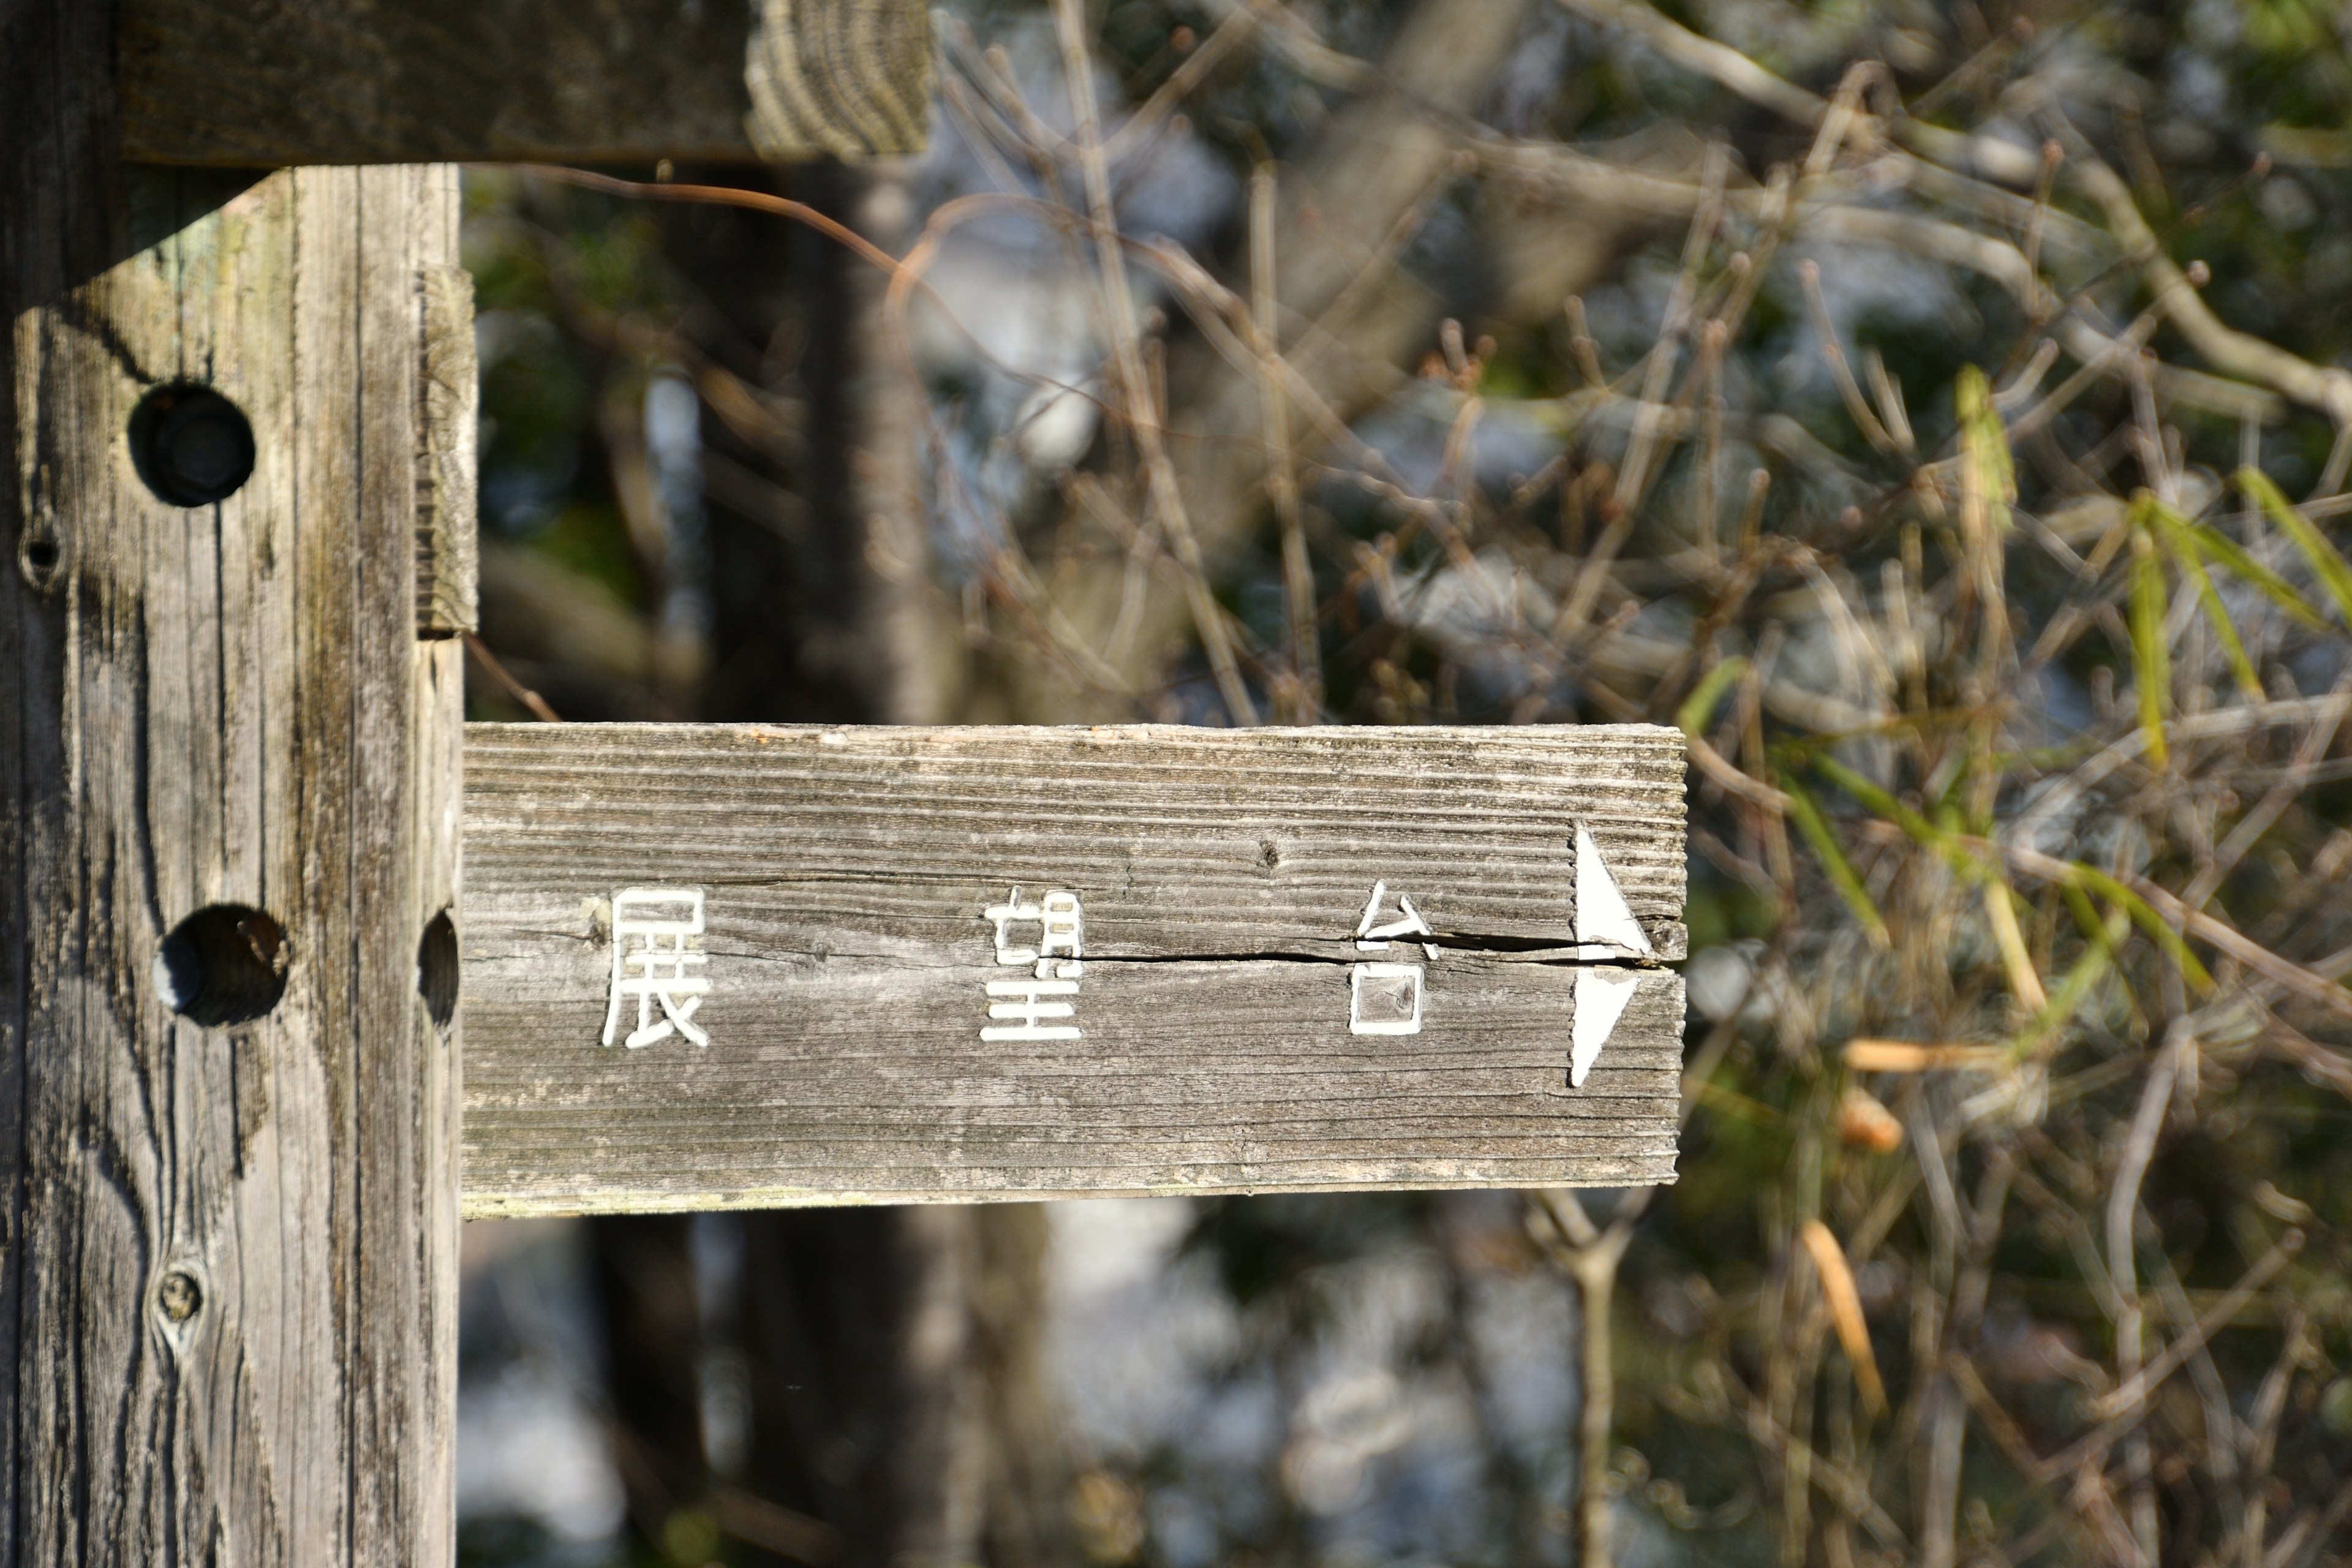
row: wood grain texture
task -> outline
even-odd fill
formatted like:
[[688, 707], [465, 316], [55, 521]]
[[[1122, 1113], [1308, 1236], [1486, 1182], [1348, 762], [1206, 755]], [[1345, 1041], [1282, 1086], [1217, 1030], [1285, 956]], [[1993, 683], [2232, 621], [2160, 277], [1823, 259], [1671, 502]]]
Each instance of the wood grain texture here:
[[[289, 171], [215, 205], [209, 180], [156, 175], [143, 199], [170, 237], [14, 314], [7, 357], [9, 470], [0, 490], [0, 1101], [9, 1123], [9, 1226], [0, 1264], [11, 1341], [0, 1374], [8, 1453], [0, 1563], [446, 1563], [454, 1552], [457, 1045], [418, 996], [418, 942], [429, 917], [455, 900], [460, 693], [457, 645], [415, 637], [420, 269], [455, 262], [457, 210], [452, 168]], [[167, 933], [197, 910], [227, 903], [264, 910], [286, 930], [292, 957], [282, 1001], [255, 1021], [208, 1028], [174, 1011], [158, 962]], [[252, 478], [224, 502], [185, 509], [159, 500], [136, 474], [125, 437], [134, 405], [158, 384], [208, 384], [243, 409], [256, 435]]]
[[417, 430], [416, 611], [418, 634], [427, 638], [476, 631], [478, 621], [476, 458], [479, 395], [471, 277], [462, 266], [426, 265], [417, 279], [421, 352]]
[[919, 150], [924, 139], [931, 87], [929, 40], [919, 10], [881, 0], [758, 0], [758, 16], [747, 49], [744, 77], [752, 105], [745, 121], [751, 142], [764, 158], [788, 158], [816, 150], [850, 161], [872, 153]]
[[919, 152], [928, 101], [929, 21], [923, 0], [121, 0], [120, 58], [125, 155], [139, 162], [249, 167], [448, 160], [641, 163], [665, 157], [702, 162]]
[[[1653, 968], [1588, 1084], [1567, 1087], [1576, 821], [1589, 822], [1659, 954], [1685, 952], [1682, 737], [1650, 725], [1454, 730], [950, 729], [474, 724], [467, 734], [464, 1201], [468, 1215], [1192, 1191], [1671, 1181], [1683, 1016], [1679, 976]], [[614, 896], [646, 885], [701, 889], [706, 900], [707, 1048], [674, 1037], [637, 1050], [604, 1047]], [[1013, 889], [1077, 892], [1086, 923], [1074, 1041], [983, 1042], [988, 982], [1028, 973], [999, 965], [986, 909]], [[1424, 964], [1424, 1028], [1412, 1037], [1349, 1032], [1351, 968], [1390, 957]], [[1411, 897], [1435, 933], [1439, 955], [1360, 953], [1354, 937], [1375, 880]]]

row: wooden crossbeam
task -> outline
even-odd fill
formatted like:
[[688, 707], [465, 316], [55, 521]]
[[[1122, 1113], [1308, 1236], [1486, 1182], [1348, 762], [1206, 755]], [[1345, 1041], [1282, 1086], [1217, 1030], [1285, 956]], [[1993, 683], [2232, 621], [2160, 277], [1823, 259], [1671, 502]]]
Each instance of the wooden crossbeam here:
[[453, 161], [643, 163], [664, 158], [709, 162], [829, 154], [849, 158], [919, 151], [929, 100], [929, 26], [923, 0], [121, 0], [118, 58], [123, 156], [137, 163], [254, 167]]
[[[1651, 1183], [1672, 1180], [1684, 996], [1669, 961], [1685, 953], [1682, 736], [1656, 726], [1220, 731], [1163, 727], [945, 730], [605, 725], [469, 725], [465, 792], [463, 1206], [475, 1215], [1283, 1189]], [[1614, 884], [1635, 930], [1598, 926], [1602, 887], [1579, 910], [1580, 872]], [[1600, 1050], [1580, 1087], [1570, 1085], [1571, 1026]]]

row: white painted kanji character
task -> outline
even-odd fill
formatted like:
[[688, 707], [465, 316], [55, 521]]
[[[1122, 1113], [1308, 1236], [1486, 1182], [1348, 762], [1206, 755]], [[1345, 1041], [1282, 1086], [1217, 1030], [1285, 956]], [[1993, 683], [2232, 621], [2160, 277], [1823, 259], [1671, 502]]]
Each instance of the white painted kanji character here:
[[[1079, 895], [1066, 890], [1050, 890], [1037, 902], [1024, 902], [1017, 884], [1003, 903], [988, 906], [982, 916], [994, 926], [995, 963], [1008, 966], [1034, 966], [1038, 979], [1077, 978], [1083, 973], [1083, 914]], [[1034, 922], [1042, 927], [1036, 947], [1014, 945], [1010, 928], [1016, 922]]]
[[983, 1026], [980, 1033], [983, 1042], [1073, 1040], [1082, 1038], [1081, 1029], [1072, 1024], [1045, 1024], [1043, 1019], [1073, 1017], [1075, 1010], [1072, 1003], [1042, 998], [1076, 995], [1079, 988], [1076, 980], [1026, 979], [988, 981], [985, 993], [994, 999], [987, 1009], [991, 1018], [1020, 1020], [1017, 1024]]
[[[1388, 951], [1396, 938], [1415, 935], [1433, 938], [1433, 932], [1408, 896], [1400, 892], [1397, 900], [1402, 915], [1392, 921], [1376, 924], [1387, 891], [1385, 882], [1377, 879], [1360, 922], [1356, 944], [1360, 952]], [[1439, 952], [1433, 941], [1422, 943], [1428, 960], [1434, 963]]]
[[[1358, 963], [1350, 970], [1350, 1033], [1362, 1036], [1416, 1035], [1422, 1031], [1425, 971], [1420, 964], [1384, 962]], [[1429, 962], [1439, 956], [1433, 931], [1407, 894], [1398, 894], [1399, 918], [1383, 922], [1381, 909], [1387, 896], [1385, 881], [1376, 881], [1359, 924], [1355, 946], [1362, 952], [1387, 952], [1398, 944], [1398, 939], [1417, 936], [1427, 939], [1419, 943]]]
[[[1073, 980], [1083, 973], [1083, 915], [1078, 895], [1068, 891], [1049, 891], [1042, 900], [1042, 924], [1037, 973], [1040, 978], [1049, 978], [1055, 973]], [[1053, 955], [1059, 952], [1069, 955], [1058, 963], [1058, 969], [1049, 970], [1056, 962]]]
[[1419, 1034], [1422, 1026], [1424, 977], [1423, 965], [1393, 963], [1368, 963], [1353, 965], [1350, 974], [1350, 1033], [1364, 1036]]
[[636, 1027], [622, 1041], [629, 1049], [640, 1048], [678, 1033], [697, 1046], [709, 1046], [709, 1035], [691, 1019], [712, 985], [707, 977], [688, 971], [708, 962], [698, 946], [705, 929], [704, 894], [698, 889], [633, 888], [617, 891], [613, 901], [613, 959], [610, 997], [602, 1044], [613, 1046], [621, 1023], [625, 998], [634, 997], [637, 1005]]
[[[1016, 884], [1004, 902], [985, 907], [982, 915], [993, 927], [996, 963], [1004, 966], [1034, 966], [1033, 979], [988, 981], [989, 1017], [1013, 1022], [984, 1026], [980, 1033], [983, 1042], [1076, 1040], [1083, 1036], [1076, 1025], [1045, 1021], [1074, 1017], [1072, 1002], [1045, 999], [1076, 996], [1083, 970], [1083, 913], [1079, 895], [1066, 890], [1050, 890], [1035, 902], [1024, 901]], [[1012, 926], [1029, 922], [1040, 925], [1036, 946], [1015, 944]]]
[[995, 962], [1000, 964], [1025, 966], [1035, 963], [1039, 956], [1036, 948], [1012, 945], [1010, 928], [1013, 922], [1042, 922], [1045, 913], [1041, 904], [1022, 902], [1020, 887], [1015, 885], [1011, 889], [1006, 901], [984, 908], [983, 916], [994, 928]]

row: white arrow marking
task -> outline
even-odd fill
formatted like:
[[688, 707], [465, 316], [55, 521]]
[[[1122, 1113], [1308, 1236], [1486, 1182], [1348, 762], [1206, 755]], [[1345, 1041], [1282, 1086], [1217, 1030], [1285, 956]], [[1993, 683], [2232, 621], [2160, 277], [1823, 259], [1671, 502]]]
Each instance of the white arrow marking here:
[[1582, 968], [1576, 972], [1570, 1080], [1571, 1087], [1581, 1088], [1639, 984], [1638, 973]]
[[1643, 958], [1654, 957], [1653, 947], [1633, 913], [1588, 826], [1580, 822], [1576, 834], [1576, 936], [1584, 958], [1608, 958], [1628, 953]]

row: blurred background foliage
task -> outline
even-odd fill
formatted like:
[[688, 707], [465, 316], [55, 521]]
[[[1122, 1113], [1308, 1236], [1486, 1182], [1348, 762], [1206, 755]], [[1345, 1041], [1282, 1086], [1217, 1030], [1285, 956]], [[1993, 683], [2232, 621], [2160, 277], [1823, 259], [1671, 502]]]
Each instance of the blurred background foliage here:
[[[2283, 1568], [2352, 1558], [2352, 768], [2346, 463], [2352, 455], [2352, 11], [2316, 0], [2108, 4], [1748, 0], [962, 0], [942, 10], [932, 151], [897, 166], [614, 171], [651, 184], [721, 184], [805, 202], [924, 268], [904, 302], [835, 243], [772, 212], [598, 193], [520, 171], [468, 174], [467, 245], [481, 311], [484, 616], [467, 699], [474, 717], [887, 721], [1680, 722], [1693, 739], [1691, 1037], [1680, 1182], [1655, 1194], [1309, 1196], [469, 1226], [463, 1438], [467, 1563], [2222, 1563]], [[1113, 279], [1088, 174], [1126, 237]]]

